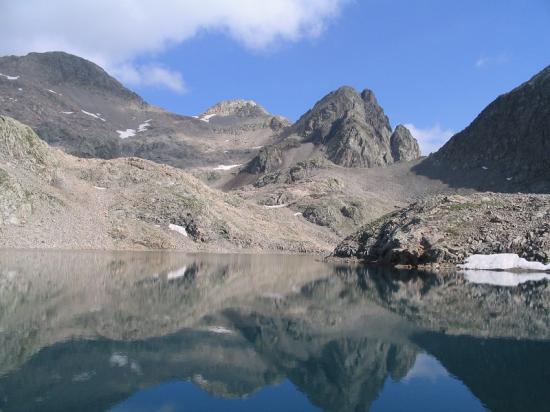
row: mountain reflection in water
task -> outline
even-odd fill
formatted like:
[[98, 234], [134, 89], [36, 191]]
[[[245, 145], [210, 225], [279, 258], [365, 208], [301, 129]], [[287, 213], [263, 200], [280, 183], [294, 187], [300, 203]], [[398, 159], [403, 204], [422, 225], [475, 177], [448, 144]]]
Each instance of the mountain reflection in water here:
[[547, 280], [508, 288], [469, 283], [458, 273], [409, 272], [324, 263], [308, 256], [190, 255], [171, 253], [15, 252], [0, 252], [0, 411], [158, 411], [245, 411], [249, 410], [334, 411], [444, 410], [449, 411], [541, 411], [550, 405], [550, 342], [549, 307], [550, 287]]

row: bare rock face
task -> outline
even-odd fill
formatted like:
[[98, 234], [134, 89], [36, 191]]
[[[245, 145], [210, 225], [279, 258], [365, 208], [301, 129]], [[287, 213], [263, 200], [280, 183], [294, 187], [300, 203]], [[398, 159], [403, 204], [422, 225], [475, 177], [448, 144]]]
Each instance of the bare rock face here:
[[264, 148], [249, 164], [246, 171], [252, 173], [260, 173], [271, 172], [296, 161], [302, 161], [321, 156], [340, 166], [349, 167], [370, 167], [385, 166], [401, 160], [413, 160], [419, 156], [418, 143], [403, 126], [399, 126], [392, 141], [392, 131], [388, 118], [378, 103], [373, 92], [367, 89], [360, 94], [355, 89], [345, 86], [328, 94], [306, 113], [282, 136], [280, 141], [269, 147]]
[[402, 125], [398, 125], [391, 136], [390, 141], [391, 150], [394, 161], [410, 161], [419, 158], [421, 155], [419, 144], [406, 127]]
[[530, 80], [511, 91], [499, 97], [486, 108], [481, 113], [466, 129], [456, 135], [437, 152], [425, 160], [417, 169], [420, 173], [436, 177], [454, 184], [498, 191], [527, 191], [546, 192], [550, 191], [550, 118], [550, 68], [549, 66]]

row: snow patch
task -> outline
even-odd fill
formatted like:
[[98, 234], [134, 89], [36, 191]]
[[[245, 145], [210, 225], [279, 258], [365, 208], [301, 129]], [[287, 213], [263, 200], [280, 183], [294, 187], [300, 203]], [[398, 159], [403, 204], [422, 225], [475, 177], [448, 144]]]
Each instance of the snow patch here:
[[212, 117], [216, 116], [216, 114], [207, 114], [209, 115], [205, 115], [199, 118], [201, 121], [206, 122], [208, 123]]
[[179, 278], [184, 276], [187, 270], [187, 266], [184, 266], [174, 271], [169, 272], [167, 275], [167, 280], [171, 280]]
[[19, 76], [11, 76], [0, 73], [0, 76], [6, 78], [8, 80], [17, 80], [21, 77]]
[[61, 96], [62, 94], [50, 89], [46, 89], [47, 91], [53, 94], [59, 95]]
[[550, 270], [550, 264], [546, 265], [539, 262], [531, 262], [519, 257], [517, 254], [500, 254], [484, 255], [476, 254], [467, 258], [465, 264], [459, 265], [462, 269], [473, 270], [509, 270], [514, 269], [536, 271], [545, 271]]
[[147, 131], [148, 128], [151, 127], [151, 123], [152, 119], [149, 119], [142, 123], [138, 126], [138, 132], [143, 132]]
[[482, 166], [483, 171], [484, 170], [488, 170], [488, 167], [484, 166]]
[[168, 229], [177, 232], [187, 237], [188, 236], [187, 232], [185, 228], [181, 226], [173, 224], [169, 224]]
[[279, 205], [264, 205], [264, 208], [269, 209], [275, 209], [284, 208], [288, 206], [288, 204], [283, 204]]
[[304, 214], [300, 212], [296, 212], [295, 214], [294, 212], [294, 216], [301, 216]]
[[93, 187], [97, 190], [103, 191], [107, 189], [105, 187], [101, 187], [95, 186]]
[[477, 284], [484, 284], [508, 287], [514, 287], [530, 281], [539, 281], [545, 279], [550, 279], [550, 275], [543, 273], [514, 273], [503, 271], [474, 270], [476, 271], [460, 271], [467, 281]]
[[70, 111], [63, 111], [60, 113], [69, 115], [71, 114], [74, 114], [74, 112]]
[[22, 88], [18, 88], [18, 91], [23, 91], [23, 89]]
[[102, 121], [105, 122], [106, 120], [100, 116], [93, 113], [88, 112], [84, 110], [81, 110], [81, 112], [89, 116], [93, 117]]
[[512, 177], [507, 177], [506, 179], [507, 181], [511, 181], [512, 179]]
[[225, 170], [223, 171], [231, 170], [240, 166], [242, 166], [242, 164], [237, 164], [233, 165], [219, 165], [212, 170]]
[[251, 149], [258, 150], [264, 147], [265, 146], [254, 146], [256, 147], [252, 147]]
[[125, 131], [119, 130], [116, 131], [121, 139], [124, 139], [135, 136], [136, 135], [136, 131], [133, 129], [126, 129]]
[[212, 333], [221, 334], [233, 334], [233, 331], [229, 329], [222, 326], [211, 326], [206, 329], [206, 330]]

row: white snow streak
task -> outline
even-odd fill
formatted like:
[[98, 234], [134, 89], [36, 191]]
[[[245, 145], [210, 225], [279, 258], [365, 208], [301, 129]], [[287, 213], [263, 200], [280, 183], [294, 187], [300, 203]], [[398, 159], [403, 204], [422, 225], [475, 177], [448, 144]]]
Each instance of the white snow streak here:
[[219, 334], [233, 334], [233, 331], [229, 329], [222, 326], [211, 326], [206, 329], [209, 331], [209, 332]]
[[205, 115], [199, 118], [201, 121], [206, 122], [208, 123], [212, 117], [216, 116], [216, 114], [208, 114], [210, 115]]
[[72, 114], [74, 114], [74, 112], [70, 111], [62, 111], [61, 113], [69, 115]]
[[11, 76], [0, 73], [0, 77], [1, 76], [7, 79], [8, 80], [17, 80], [21, 77], [19, 76]]
[[243, 164], [237, 164], [233, 165], [220, 165], [214, 168], [213, 170], [225, 170], [223, 171], [231, 170], [238, 167], [242, 165]]
[[143, 123], [138, 126], [138, 132], [144, 132], [152, 125], [150, 124], [152, 120], [150, 119], [148, 120], [147, 120]]
[[61, 96], [62, 94], [50, 89], [46, 89], [47, 91], [53, 94], [59, 95]]
[[105, 122], [106, 120], [99, 115], [94, 114], [81, 109], [81, 112], [89, 116], [93, 117], [102, 121]]
[[288, 206], [288, 204], [283, 204], [279, 205], [264, 205], [264, 208], [269, 209], [275, 209], [284, 208]]

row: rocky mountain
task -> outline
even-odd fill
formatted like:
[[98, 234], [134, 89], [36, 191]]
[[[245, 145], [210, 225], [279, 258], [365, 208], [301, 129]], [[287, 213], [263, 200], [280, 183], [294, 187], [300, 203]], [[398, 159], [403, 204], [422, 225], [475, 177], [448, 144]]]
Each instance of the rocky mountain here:
[[416, 168], [417, 172], [441, 179], [454, 185], [509, 192], [521, 191], [526, 192], [550, 192], [550, 102], [550, 67], [547, 67], [531, 79], [508, 93], [501, 95], [479, 114], [477, 118], [465, 129], [456, 135], [438, 151], [429, 157]]
[[283, 134], [278, 142], [261, 150], [259, 154], [248, 164], [246, 171], [255, 174], [270, 172], [290, 166], [297, 162], [319, 157], [325, 158], [335, 164], [346, 167], [372, 167], [388, 165], [400, 160], [414, 160], [421, 155], [416, 141], [404, 126], [398, 126], [393, 134], [388, 118], [379, 105], [372, 91], [366, 89], [360, 94], [351, 87], [343, 87], [330, 93], [322, 99]]
[[[10, 118], [0, 116], [0, 247], [15, 248], [116, 249], [152, 249], [215, 250], [255, 249], [321, 252], [328, 249], [336, 237], [328, 231], [299, 219], [288, 210], [274, 210], [253, 204], [234, 194], [224, 193], [210, 188], [192, 176], [178, 169], [137, 158], [123, 158], [107, 160], [77, 158], [57, 150], [53, 150], [28, 127]], [[292, 220], [296, 223], [290, 226], [285, 223]]]
[[0, 114], [10, 116], [32, 127], [42, 139], [52, 145], [60, 147], [71, 154], [88, 158], [95, 157], [108, 159], [124, 156], [136, 156], [182, 168], [241, 164], [252, 158], [261, 146], [273, 142], [273, 137], [289, 124], [284, 118], [272, 115], [256, 104], [244, 101], [223, 102], [206, 111], [200, 118], [173, 114], [148, 104], [140, 97], [123, 86], [100, 67], [84, 59], [61, 52], [33, 53], [20, 57], [14, 56], [0, 57]]

